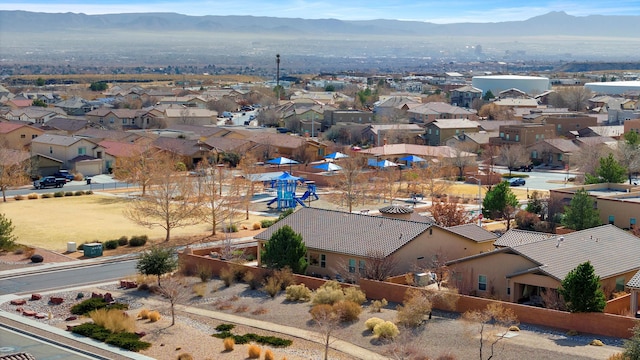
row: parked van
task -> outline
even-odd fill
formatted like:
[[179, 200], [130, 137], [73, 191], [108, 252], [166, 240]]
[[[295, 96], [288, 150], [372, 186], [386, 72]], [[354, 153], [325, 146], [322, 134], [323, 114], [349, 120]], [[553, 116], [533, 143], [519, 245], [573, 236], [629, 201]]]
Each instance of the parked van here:
[[222, 117], [227, 118], [233, 118], [233, 114], [231, 112], [225, 111], [222, 113]]

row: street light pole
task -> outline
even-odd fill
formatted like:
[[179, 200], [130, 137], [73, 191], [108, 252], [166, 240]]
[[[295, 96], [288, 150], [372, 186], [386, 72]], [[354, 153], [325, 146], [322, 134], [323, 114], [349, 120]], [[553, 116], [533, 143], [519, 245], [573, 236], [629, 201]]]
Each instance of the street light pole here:
[[482, 228], [482, 217], [483, 219], [482, 210], [482, 205], [481, 186], [481, 178], [477, 177], [470, 176], [469, 178], [477, 180], [478, 184], [478, 207], [479, 205], [478, 226]]

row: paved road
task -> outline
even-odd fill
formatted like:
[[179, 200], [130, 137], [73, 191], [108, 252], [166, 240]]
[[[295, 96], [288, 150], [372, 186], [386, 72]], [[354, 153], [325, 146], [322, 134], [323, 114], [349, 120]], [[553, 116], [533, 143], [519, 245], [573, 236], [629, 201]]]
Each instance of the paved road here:
[[[570, 183], [566, 185], [563, 183], [567, 177], [567, 172], [546, 172], [542, 171], [520, 172], [513, 171], [511, 175], [529, 175], [525, 178], [526, 184], [523, 188], [528, 188], [531, 190], [547, 190], [565, 187], [568, 186], [574, 186]], [[504, 168], [496, 168], [495, 170], [500, 173], [509, 173], [508, 169]], [[574, 177], [576, 174], [569, 173], [568, 177]]]
[[100, 264], [67, 269], [53, 269], [38, 273], [12, 276], [0, 279], [0, 295], [23, 293], [37, 291], [41, 292], [46, 290], [79, 286], [86, 284], [110, 281], [124, 278], [136, 274], [135, 266], [138, 259], [117, 262]]
[[29, 353], [39, 360], [56, 360], [60, 359], [73, 360], [93, 359], [94, 358], [74, 351], [70, 349], [65, 349], [61, 347], [11, 330], [0, 328], [0, 357], [11, 354], [22, 352]]

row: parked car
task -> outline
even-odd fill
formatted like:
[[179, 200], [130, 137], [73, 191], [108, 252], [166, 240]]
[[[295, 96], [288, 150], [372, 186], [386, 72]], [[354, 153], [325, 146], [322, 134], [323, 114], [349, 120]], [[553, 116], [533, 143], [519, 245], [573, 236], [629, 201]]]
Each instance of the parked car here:
[[67, 180], [64, 178], [52, 176], [47, 176], [33, 182], [33, 185], [35, 189], [39, 189], [55, 187], [56, 188], [61, 188], [66, 184]]
[[526, 183], [524, 179], [520, 178], [513, 178], [509, 180], [510, 187], [511, 186], [524, 186]]
[[62, 169], [52, 175], [55, 177], [61, 178], [65, 178], [67, 182], [74, 180], [74, 175], [72, 174], [67, 170]]
[[531, 164], [527, 165], [523, 165], [514, 167], [509, 167], [509, 170], [514, 171], [531, 172], [533, 169], [533, 165]]

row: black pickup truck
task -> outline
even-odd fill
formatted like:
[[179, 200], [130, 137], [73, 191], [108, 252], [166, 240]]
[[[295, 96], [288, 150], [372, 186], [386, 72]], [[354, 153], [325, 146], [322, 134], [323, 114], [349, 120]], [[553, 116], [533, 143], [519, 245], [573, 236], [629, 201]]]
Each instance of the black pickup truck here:
[[35, 189], [41, 189], [54, 187], [56, 188], [60, 188], [64, 186], [66, 184], [67, 180], [64, 178], [59, 178], [52, 176], [47, 176], [33, 182], [33, 185]]

